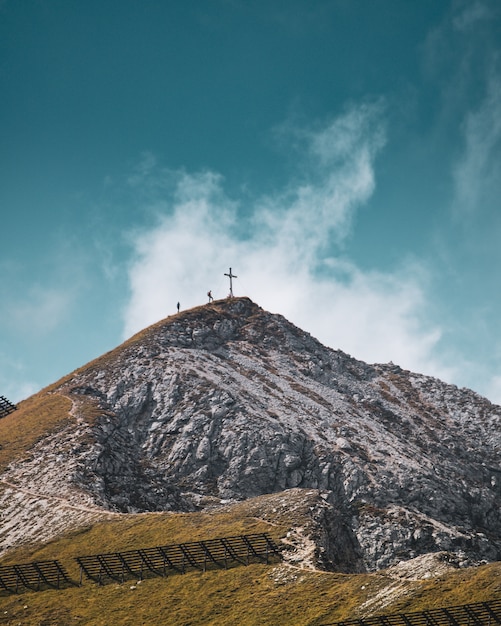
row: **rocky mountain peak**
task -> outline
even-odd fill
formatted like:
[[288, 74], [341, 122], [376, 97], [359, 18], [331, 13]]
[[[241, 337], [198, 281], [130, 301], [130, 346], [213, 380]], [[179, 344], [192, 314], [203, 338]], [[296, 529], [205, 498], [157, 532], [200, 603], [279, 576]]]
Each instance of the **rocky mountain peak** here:
[[369, 365], [323, 345], [279, 315], [268, 313], [247, 298], [233, 298], [192, 309], [164, 319], [66, 378], [51, 392], [68, 396], [73, 402], [74, 423], [40, 441], [28, 461], [11, 465], [6, 475], [11, 482], [43, 477], [44, 490], [105, 511], [188, 511], [269, 494], [314, 489], [324, 503], [321, 517], [324, 566], [345, 571], [373, 570], [430, 552], [452, 551], [460, 562], [501, 559], [501, 467], [499, 462], [501, 409], [472, 392], [391, 365]]
[[306, 342], [321, 348], [320, 344], [307, 333], [296, 327], [280, 315], [268, 313], [248, 298], [240, 297], [217, 301], [185, 311], [169, 317], [139, 333], [117, 349], [119, 353], [122, 349], [138, 348], [142, 350], [151, 349], [153, 354], [163, 347], [173, 347], [204, 350], [215, 352], [233, 342], [246, 343], [290, 351]]

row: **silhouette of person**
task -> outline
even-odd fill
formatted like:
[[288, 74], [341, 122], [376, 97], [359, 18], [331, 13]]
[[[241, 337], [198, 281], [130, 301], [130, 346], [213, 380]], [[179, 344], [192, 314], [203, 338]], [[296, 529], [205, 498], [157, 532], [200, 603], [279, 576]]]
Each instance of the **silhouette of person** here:
[[209, 299], [209, 303], [210, 303], [214, 300], [210, 289], [207, 293], [207, 295]]
[[180, 304], [178, 301], [177, 306], [177, 311], [179, 314], [180, 308]]

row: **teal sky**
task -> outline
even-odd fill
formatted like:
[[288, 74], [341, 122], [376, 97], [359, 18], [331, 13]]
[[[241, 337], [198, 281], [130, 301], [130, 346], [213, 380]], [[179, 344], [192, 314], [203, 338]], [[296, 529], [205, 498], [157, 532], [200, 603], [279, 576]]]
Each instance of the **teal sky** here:
[[16, 402], [120, 343], [133, 332], [176, 311], [205, 302], [208, 288], [218, 298], [228, 295], [226, 272], [233, 267], [235, 295], [247, 295], [267, 310], [280, 313], [332, 347], [369, 362], [389, 362], [471, 388], [501, 404], [501, 199], [501, 5], [498, 0], [441, 1], [415, 0], [119, 0], [0, 0], [0, 207], [1, 211], [0, 392]]

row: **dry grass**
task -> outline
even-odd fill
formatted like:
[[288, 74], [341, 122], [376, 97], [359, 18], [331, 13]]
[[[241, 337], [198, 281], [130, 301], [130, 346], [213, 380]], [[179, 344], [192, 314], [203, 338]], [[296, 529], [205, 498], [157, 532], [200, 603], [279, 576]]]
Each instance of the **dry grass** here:
[[501, 598], [501, 562], [454, 571], [444, 576], [423, 582], [418, 594], [410, 600], [402, 601], [395, 606], [396, 610], [409, 611], [417, 611], [447, 605], [451, 606], [485, 601], [495, 598]]
[[[303, 570], [283, 564], [253, 565], [203, 573], [197, 572], [146, 580], [139, 584], [129, 581], [121, 585], [113, 583], [101, 587], [88, 581], [81, 587], [56, 591], [30, 592], [14, 596], [0, 596], [0, 624], [47, 625], [89, 624], [94, 626], [140, 624], [272, 626], [280, 624], [313, 626], [371, 614], [359, 608], [381, 591], [395, 586], [395, 581], [382, 574], [347, 575]], [[270, 532], [277, 540], [287, 532], [285, 516], [279, 514], [276, 525], [252, 516], [258, 503], [254, 502], [250, 507], [243, 503], [209, 512], [188, 514], [156, 513], [128, 515], [71, 533], [45, 545], [12, 551], [2, 564], [56, 558], [65, 565], [75, 581], [80, 576], [74, 556], [105, 551], [120, 550], [254, 532]], [[475, 568], [456, 571], [439, 578], [422, 581], [401, 581], [402, 590], [381, 612], [414, 611], [433, 607], [468, 603], [501, 597], [501, 562]]]
[[[383, 586], [382, 577], [363, 575], [354, 576], [297, 571], [281, 566], [251, 565], [206, 573], [194, 572], [136, 583], [112, 584], [101, 587], [88, 583], [79, 588], [25, 594], [0, 598], [0, 623], [10, 625], [21, 623], [26, 626], [47, 624], [65, 626], [71, 623], [99, 626], [138, 624], [206, 625], [273, 626], [280, 624], [303, 626], [323, 624], [359, 616], [358, 607]], [[427, 588], [416, 582], [409, 582], [405, 610], [410, 611], [433, 606], [440, 606], [476, 601], [476, 597], [471, 595], [471, 588], [465, 587], [461, 597], [450, 593], [448, 580], [440, 580]], [[500, 575], [499, 567], [487, 566], [475, 577], [493, 580]], [[399, 607], [395, 604], [386, 608], [385, 612], [396, 611]]]
[[71, 401], [67, 398], [60, 395], [50, 395], [45, 390], [20, 403], [17, 410], [6, 417], [0, 420], [0, 472], [4, 470], [9, 463], [21, 457], [44, 436], [53, 432], [67, 424], [71, 418], [69, 412], [71, 408]]
[[[210, 304], [202, 305], [195, 307], [177, 314], [171, 315], [166, 318], [162, 319], [137, 333], [128, 339], [116, 348], [104, 354], [80, 368], [52, 386], [57, 389], [62, 383], [69, 381], [75, 375], [94, 369], [102, 369], [125, 350], [137, 344], [142, 344], [154, 338], [160, 329], [167, 328], [171, 325], [178, 323], [181, 319], [183, 324], [189, 324], [191, 320], [195, 320], [199, 319], [202, 313], [206, 322], [211, 320], [216, 321], [221, 319], [221, 311], [224, 311], [226, 316], [232, 317], [232, 314], [226, 310], [227, 300], [218, 300]], [[246, 298], [235, 298], [234, 301], [241, 300], [246, 300]], [[237, 317], [234, 313], [233, 317]]]
[[11, 551], [2, 560], [3, 564], [27, 561], [56, 559], [70, 563], [74, 557], [91, 553], [118, 551], [199, 540], [209, 538], [253, 533], [270, 532], [278, 539], [278, 534], [269, 523], [249, 517], [236, 517], [232, 511], [222, 511], [215, 513], [160, 513], [124, 514], [114, 519], [71, 532], [42, 546], [21, 547]]
[[[264, 565], [252, 565], [223, 571], [201, 573], [195, 572], [162, 579], [152, 579], [139, 584], [107, 585], [100, 588], [96, 585], [64, 590], [25, 594], [20, 598], [10, 597], [0, 601], [1, 614], [7, 625], [22, 623], [27, 626], [45, 624], [65, 626], [71, 623], [103, 626], [128, 624], [217, 625], [264, 625], [320, 623], [327, 604], [342, 604], [343, 595], [349, 596], [350, 592], [342, 583], [335, 587], [322, 576], [299, 579], [287, 585], [277, 585], [270, 574], [274, 570]], [[320, 590], [321, 600], [314, 599]], [[308, 605], [303, 604], [308, 597]]]

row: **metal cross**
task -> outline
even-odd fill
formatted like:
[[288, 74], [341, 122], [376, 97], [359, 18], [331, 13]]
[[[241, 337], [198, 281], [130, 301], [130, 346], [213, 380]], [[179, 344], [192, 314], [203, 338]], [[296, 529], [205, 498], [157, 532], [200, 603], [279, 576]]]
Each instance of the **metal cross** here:
[[231, 298], [233, 297], [232, 280], [233, 278], [237, 278], [237, 276], [232, 274], [232, 269], [230, 266], [229, 271], [229, 273], [225, 273], [224, 275], [229, 277], [230, 281], [230, 288], [229, 297]]

